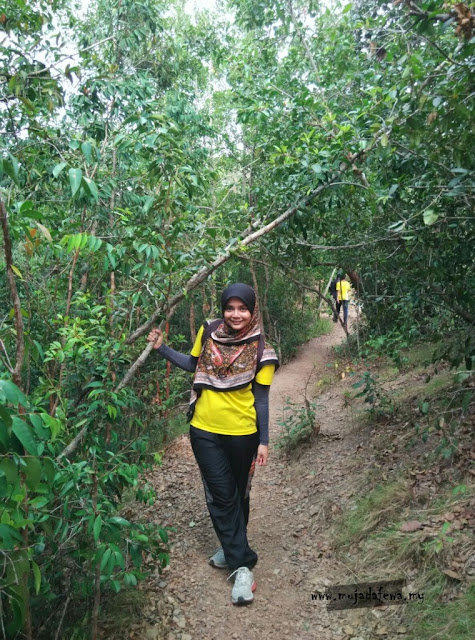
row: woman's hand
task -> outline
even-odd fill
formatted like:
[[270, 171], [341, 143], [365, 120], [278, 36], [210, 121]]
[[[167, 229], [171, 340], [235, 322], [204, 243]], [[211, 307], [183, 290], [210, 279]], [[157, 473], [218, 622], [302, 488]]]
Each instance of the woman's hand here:
[[257, 464], [260, 466], [266, 466], [268, 458], [268, 453], [269, 447], [266, 445], [260, 444], [257, 451]]
[[153, 349], [158, 349], [163, 343], [163, 335], [162, 331], [158, 328], [153, 328], [150, 332], [147, 337], [147, 341], [153, 343]]

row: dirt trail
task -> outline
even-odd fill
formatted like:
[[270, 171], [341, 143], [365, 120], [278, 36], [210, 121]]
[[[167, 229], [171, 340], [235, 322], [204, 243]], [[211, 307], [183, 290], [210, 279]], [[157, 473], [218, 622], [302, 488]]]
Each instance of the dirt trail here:
[[305, 385], [310, 377], [309, 392], [317, 380], [328, 374], [328, 364], [335, 360], [331, 348], [345, 338], [341, 326], [335, 325], [331, 333], [314, 339], [302, 347], [292, 362], [279, 368], [271, 388], [271, 456], [267, 467], [256, 469], [251, 498], [249, 540], [260, 556], [255, 571], [257, 586], [254, 603], [246, 607], [234, 607], [230, 600], [231, 583], [226, 581], [228, 573], [208, 566], [208, 558], [218, 545], [205, 505], [201, 481], [187, 436], [179, 437], [167, 451], [163, 466], [148, 477], [158, 491], [158, 502], [140, 515], [158, 523], [173, 525], [171, 565], [160, 577], [157, 573], [147, 586], [149, 604], [145, 607], [143, 623], [134, 627], [128, 638], [142, 639], [165, 638], [169, 640], [261, 640], [285, 638], [291, 640], [341, 640], [352, 637], [357, 639], [358, 612], [327, 612], [325, 605], [311, 600], [311, 592], [333, 584], [342, 571], [334, 559], [326, 523], [328, 517], [338, 514], [355, 489], [352, 477], [358, 478], [358, 437], [352, 431], [347, 411], [343, 405], [343, 384], [326, 392], [318, 398], [320, 433], [311, 446], [303, 449], [297, 459], [285, 460], [272, 449], [281, 428], [276, 425], [287, 397], [302, 405]]

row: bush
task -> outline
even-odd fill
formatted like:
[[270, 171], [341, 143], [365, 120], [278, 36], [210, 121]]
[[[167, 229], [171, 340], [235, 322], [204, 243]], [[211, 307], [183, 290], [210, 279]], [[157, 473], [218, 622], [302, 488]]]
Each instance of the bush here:
[[283, 417], [276, 423], [283, 429], [275, 445], [276, 450], [281, 450], [286, 453], [290, 453], [303, 443], [309, 441], [316, 432], [316, 403], [306, 400], [304, 405], [299, 405], [288, 399], [283, 411]]

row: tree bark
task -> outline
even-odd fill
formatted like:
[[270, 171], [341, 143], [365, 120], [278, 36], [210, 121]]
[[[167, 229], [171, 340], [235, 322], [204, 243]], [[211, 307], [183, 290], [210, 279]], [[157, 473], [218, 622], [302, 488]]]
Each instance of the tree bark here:
[[[97, 640], [99, 614], [101, 598], [101, 592], [100, 579], [101, 573], [100, 564], [100, 560], [97, 560], [94, 572], [94, 595], [93, 608], [91, 618], [91, 640]], [[98, 514], [97, 508], [98, 488], [98, 479], [95, 471], [93, 478], [93, 496], [92, 494], [93, 511], [96, 518]], [[100, 539], [97, 539], [96, 548], [100, 545]]]
[[16, 283], [13, 269], [12, 246], [8, 222], [7, 212], [3, 202], [0, 198], [0, 222], [2, 227], [4, 246], [7, 279], [14, 310], [14, 321], [16, 333], [16, 361], [12, 373], [13, 382], [22, 390], [22, 382], [21, 375], [24, 358], [24, 326], [21, 311], [21, 304]]
[[[267, 329], [267, 335], [271, 338], [273, 334], [273, 326], [271, 320], [269, 311], [267, 298], [270, 285], [268, 266], [264, 264], [265, 282], [266, 284], [264, 292], [263, 301], [263, 310], [264, 329], [268, 328]], [[266, 333], [266, 331], [263, 332]]]
[[[253, 286], [256, 294], [256, 298], [260, 308], [260, 302], [261, 300], [259, 290], [258, 282], [252, 258], [250, 260], [250, 269], [252, 277], [253, 282]], [[262, 333], [264, 333], [263, 317], [261, 313], [260, 318], [260, 328]]]
[[[80, 249], [78, 248], [74, 255], [68, 279], [68, 292], [66, 304], [64, 327], [68, 326], [69, 320], [69, 316], [73, 291], [73, 278], [75, 269], [79, 255]], [[53, 401], [53, 395], [50, 396], [50, 415], [54, 417], [58, 406], [60, 397], [58, 392]], [[58, 381], [58, 388], [61, 387], [64, 370], [66, 366], [66, 362], [61, 362]], [[67, 338], [63, 336], [60, 341], [63, 348]], [[52, 379], [55, 379], [57, 369], [56, 366], [52, 374]]]
[[190, 334], [193, 345], [196, 339], [196, 329], [195, 322], [196, 324], [194, 300], [190, 300], [190, 319], [189, 317]]

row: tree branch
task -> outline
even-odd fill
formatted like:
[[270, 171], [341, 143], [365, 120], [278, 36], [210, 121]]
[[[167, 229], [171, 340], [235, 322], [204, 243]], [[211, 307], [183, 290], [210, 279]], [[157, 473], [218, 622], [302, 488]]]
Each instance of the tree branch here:
[[305, 242], [301, 241], [297, 241], [296, 244], [309, 247], [313, 249], [324, 250], [343, 250], [353, 248], [357, 248], [380, 242], [386, 242], [398, 240], [400, 239], [399, 236], [392, 238], [388, 237], [384, 238], [380, 238], [363, 242], [353, 244], [336, 246], [326, 245], [315, 245]]
[[405, 3], [409, 10], [409, 14], [418, 17], [422, 19], [429, 19], [436, 21], [446, 22], [450, 19], [456, 16], [456, 12], [452, 10], [452, 11], [446, 14], [433, 14], [427, 11], [424, 11], [419, 7], [411, 0], [406, 0]]
[[467, 68], [467, 65], [465, 65], [461, 63], [456, 61], [447, 54], [441, 47], [431, 40], [422, 34], [418, 34], [421, 38], [438, 50], [448, 61], [455, 65], [463, 68]]
[[443, 164], [425, 157], [410, 149], [404, 145], [398, 142], [393, 140], [393, 144], [402, 149], [408, 153], [416, 157], [421, 158], [430, 163], [439, 166], [449, 173], [453, 176], [457, 175], [450, 169]]

